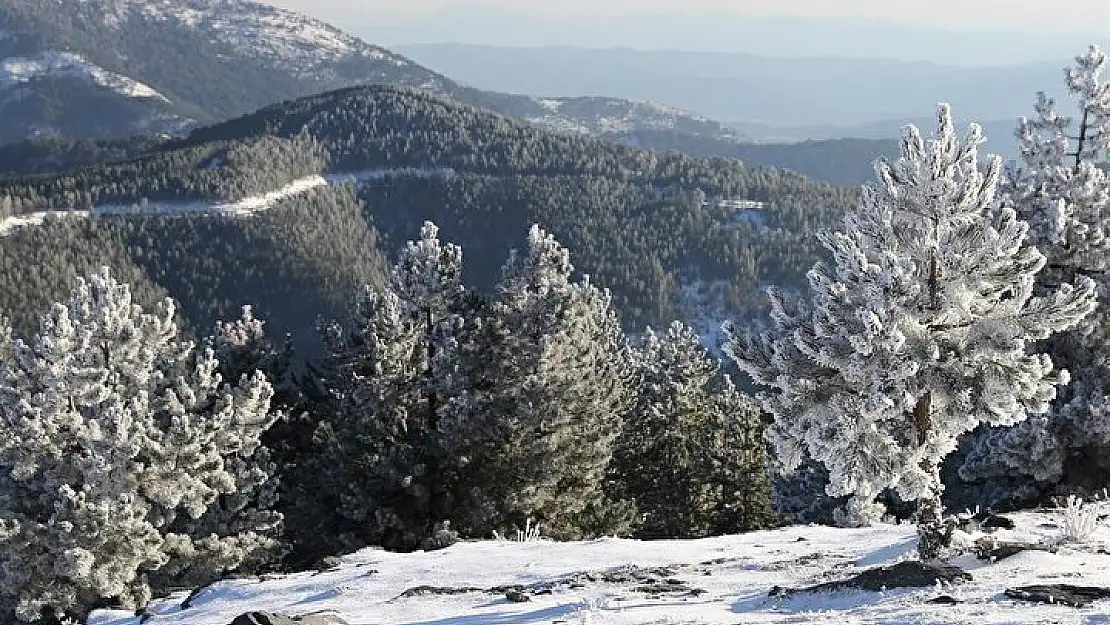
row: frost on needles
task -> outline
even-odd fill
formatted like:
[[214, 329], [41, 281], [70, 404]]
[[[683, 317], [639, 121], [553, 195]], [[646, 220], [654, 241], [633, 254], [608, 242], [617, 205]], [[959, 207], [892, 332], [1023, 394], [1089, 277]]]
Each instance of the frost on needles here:
[[983, 139], [979, 125], [972, 124], [966, 138], [957, 136], [948, 105], [938, 106], [938, 128], [934, 138], [924, 139], [915, 126], [905, 128], [898, 162], [876, 164], [877, 184], [865, 186], [859, 208], [844, 218], [842, 230], [819, 234], [830, 261], [817, 263], [808, 273], [809, 297], [802, 300], [771, 289], [772, 324], [764, 333], [741, 335], [731, 329], [727, 352], [765, 390], [759, 398], [774, 420], [767, 433], [783, 469], [795, 470], [808, 455], [829, 470], [828, 495], [851, 497], [840, 519], [847, 524], [866, 524], [882, 513], [874, 498], [887, 489], [919, 504], [923, 557], [935, 557], [942, 543], [939, 463], [955, 448], [958, 437], [982, 424], [1010, 425], [1047, 410], [1058, 386], [1069, 381], [1065, 371], [1055, 371], [1048, 355], [1031, 353], [1030, 344], [1075, 326], [1095, 308], [1095, 283], [1084, 275], [1035, 297], [1033, 284], [1046, 259], [1027, 240], [1028, 225], [997, 198], [1002, 159], [992, 156], [980, 167], [977, 150]]
[[179, 339], [173, 301], [167, 299], [155, 312], [145, 312], [132, 302], [129, 286], [117, 282], [106, 270], [86, 280], [79, 280], [68, 302], [56, 304], [42, 317], [37, 337], [10, 342], [10, 354], [0, 365], [0, 540], [5, 544], [0, 569], [0, 622], [37, 619], [43, 607], [77, 616], [107, 596], [132, 609], [143, 605], [151, 598], [150, 574], [209, 574], [215, 577], [274, 544], [268, 535], [277, 520], [270, 514], [253, 517], [260, 524], [233, 522], [227, 515], [208, 516], [218, 498], [267, 480], [246, 462], [258, 450], [260, 437], [278, 416], [270, 411], [271, 386], [259, 372], [225, 384], [214, 352]]
[[[1020, 216], [1030, 222], [1032, 243], [1047, 257], [1046, 268], [1037, 276], [1036, 293], [1051, 292], [1059, 284], [1084, 275], [1096, 280], [1101, 298], [1110, 294], [1110, 175], [1098, 165], [1110, 157], [1110, 84], [1103, 75], [1108, 57], [1093, 45], [1064, 72], [1067, 91], [1078, 115], [1064, 115], [1054, 100], [1039, 92], [1033, 119], [1021, 118], [1017, 132], [1022, 158], [1007, 174], [1001, 189]], [[1098, 489], [1108, 486], [1105, 476], [1110, 468], [1110, 332], [1107, 307], [1101, 306], [1075, 329], [1050, 339], [1045, 348], [1055, 363], [1072, 373], [1072, 383], [1060, 393], [1050, 413], [1009, 428], [989, 430], [976, 437], [959, 471], [962, 479], [985, 484], [984, 500], [1018, 501], [1039, 495], [1041, 491], [1061, 483]]]

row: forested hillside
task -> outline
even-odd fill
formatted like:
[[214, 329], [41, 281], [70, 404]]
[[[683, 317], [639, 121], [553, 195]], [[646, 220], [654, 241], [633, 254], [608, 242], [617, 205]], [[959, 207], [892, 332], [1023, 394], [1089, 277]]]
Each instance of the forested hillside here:
[[149, 305], [168, 294], [181, 303], [180, 315], [194, 331], [207, 331], [218, 320], [238, 317], [241, 306], [250, 304], [267, 319], [276, 337], [292, 332], [299, 348], [310, 353], [321, 348], [313, 333], [316, 315], [337, 316], [345, 311], [351, 297], [363, 284], [379, 284], [386, 274], [374, 227], [366, 221], [351, 187], [322, 188], [280, 201], [268, 210], [251, 217], [110, 215], [93, 218], [63, 217], [45, 220], [40, 226], [19, 228], [0, 240], [0, 300], [16, 331], [32, 329], [45, 305], [61, 299], [78, 278], [106, 265], [132, 284], [137, 300]]
[[[730, 159], [696, 159], [674, 153], [657, 153], [611, 144], [585, 136], [554, 133], [487, 111], [412, 90], [373, 86], [347, 89], [268, 107], [254, 114], [193, 132], [188, 138], [161, 145], [144, 157], [53, 176], [29, 176], [7, 179], [0, 187], [0, 195], [14, 213], [159, 199], [230, 199], [275, 188], [301, 176], [322, 172], [358, 174], [358, 194], [389, 251], [414, 236], [425, 219], [432, 219], [468, 250], [467, 279], [486, 288], [497, 278], [497, 267], [520, 232], [536, 221], [556, 235], [575, 255], [579, 269], [613, 291], [626, 324], [662, 324], [674, 318], [708, 314], [707, 321], [719, 322], [725, 302], [737, 315], [751, 314], [760, 307], [762, 283], [794, 281], [815, 256], [812, 231], [838, 217], [857, 195], [856, 191], [808, 181], [799, 175], [743, 165]], [[179, 233], [177, 246], [190, 246], [188, 229]], [[240, 297], [235, 291], [211, 292], [206, 297]], [[172, 279], [187, 285], [199, 277], [183, 275]], [[162, 271], [193, 271], [180, 263]], [[171, 278], [151, 276], [159, 284]]]
[[879, 158], [895, 158], [898, 152], [898, 140], [844, 138], [840, 139], [812, 140], [788, 143], [759, 143], [741, 142], [731, 138], [675, 132], [642, 130], [633, 132], [608, 134], [605, 138], [629, 145], [649, 149], [680, 152], [695, 157], [726, 157], [737, 158], [749, 165], [776, 168], [794, 171], [813, 179], [840, 185], [856, 186], [874, 179], [874, 161]]

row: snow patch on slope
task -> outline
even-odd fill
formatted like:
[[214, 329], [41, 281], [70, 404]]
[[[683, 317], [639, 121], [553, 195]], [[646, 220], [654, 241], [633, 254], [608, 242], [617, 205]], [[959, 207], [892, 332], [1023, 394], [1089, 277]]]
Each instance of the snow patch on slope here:
[[[525, 121], [560, 132], [587, 134], [622, 133], [637, 130], [674, 130], [684, 123], [711, 124], [711, 120], [676, 107], [654, 102], [642, 102], [608, 98], [538, 98], [534, 101], [547, 112], [529, 117]], [[593, 113], [573, 111], [576, 108], [593, 109]]]
[[122, 96], [136, 98], [150, 98], [169, 103], [167, 98], [149, 86], [122, 75], [104, 69], [91, 63], [79, 55], [71, 53], [50, 50], [33, 57], [9, 57], [0, 61], [0, 88], [5, 88], [47, 76], [80, 78], [113, 91]]
[[[242, 217], [251, 215], [268, 209], [281, 200], [301, 194], [320, 186], [353, 183], [357, 185], [379, 181], [394, 176], [404, 176], [425, 178], [451, 175], [456, 172], [450, 168], [380, 168], [351, 172], [339, 172], [309, 176], [294, 181], [274, 191], [229, 202], [193, 201], [146, 201], [124, 204], [102, 204], [95, 206], [90, 210], [63, 210], [41, 211], [8, 217], [0, 221], [0, 236], [5, 236], [20, 228], [42, 224], [46, 219], [110, 215], [143, 215], [177, 216], [187, 214], [205, 214]], [[217, 158], [203, 165], [204, 169], [218, 168], [222, 164]]]
[[296, 180], [272, 192], [231, 202], [181, 201], [159, 202], [160, 201], [125, 204], [105, 204], [94, 206], [92, 210], [52, 211], [43, 211], [9, 217], [0, 221], [0, 236], [5, 236], [20, 228], [43, 223], [47, 219], [98, 216], [104, 215], [135, 214], [174, 216], [186, 214], [209, 214], [229, 216], [248, 216], [266, 210], [283, 199], [301, 194], [314, 188], [328, 184], [328, 180], [321, 176], [315, 175]]

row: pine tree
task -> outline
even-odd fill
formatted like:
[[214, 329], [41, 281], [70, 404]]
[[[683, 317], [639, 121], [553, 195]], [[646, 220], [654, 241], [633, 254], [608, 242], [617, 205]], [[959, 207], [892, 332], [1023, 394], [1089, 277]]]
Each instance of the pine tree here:
[[994, 156], [980, 170], [977, 149], [984, 139], [975, 123], [964, 140], [956, 136], [948, 105], [940, 105], [936, 138], [925, 141], [915, 126], [906, 127], [897, 163], [877, 163], [878, 185], [865, 186], [860, 208], [844, 218], [843, 230], [819, 235], [832, 263], [818, 262], [808, 274], [810, 302], [788, 306], [781, 294], [771, 291], [773, 328], [758, 336], [732, 337], [728, 348], [740, 367], [771, 392], [760, 395], [764, 408], [776, 418], [768, 435], [786, 469], [795, 469], [807, 453], [830, 471], [829, 496], [852, 495], [849, 507], [864, 521], [874, 514], [874, 497], [892, 487], [903, 499], [918, 501], [921, 557], [937, 558], [945, 543], [945, 524], [942, 517], [940, 463], [955, 447], [958, 437], [982, 424], [1011, 425], [1047, 410], [1058, 385], [1068, 382], [1066, 371], [1055, 372], [1048, 355], [1029, 353], [1030, 344], [1077, 325], [1095, 306], [1094, 283], [1085, 276], [1034, 298], [1033, 282], [1046, 260], [1026, 239], [1028, 225], [995, 198], [1002, 160]]
[[482, 536], [524, 527], [529, 519], [539, 523], [545, 535], [567, 539], [623, 531], [632, 519], [627, 505], [611, 499], [606, 477], [614, 442], [632, 400], [632, 375], [627, 344], [608, 292], [596, 288], [586, 277], [575, 283], [568, 252], [551, 235], [534, 226], [528, 235], [528, 249], [524, 254], [513, 251], [505, 266], [478, 343], [472, 343], [473, 352], [484, 356], [482, 371], [471, 372], [469, 388], [453, 404], [454, 440], [466, 443], [462, 452], [467, 461], [468, 506], [463, 520], [472, 533]]
[[387, 289], [367, 287], [358, 300], [353, 318], [346, 328], [333, 324], [328, 330], [332, 369], [337, 377], [333, 385], [340, 401], [339, 412], [330, 432], [340, 462], [341, 513], [352, 521], [366, 542], [401, 550], [420, 549], [452, 510], [450, 461], [439, 419], [450, 396], [458, 342], [456, 336], [464, 320], [467, 292], [461, 282], [462, 252], [458, 246], [440, 243], [435, 224], [424, 223], [419, 241], [409, 242], [395, 266]]
[[[196, 587], [217, 578], [221, 572], [236, 569], [242, 572], [258, 571], [281, 557], [286, 545], [274, 538], [282, 529], [283, 515], [278, 512], [282, 469], [273, 451], [266, 443], [275, 437], [275, 429], [289, 418], [289, 411], [297, 406], [290, 396], [292, 352], [288, 342], [284, 350], [276, 350], [265, 335], [264, 322], [254, 316], [252, 306], [243, 306], [241, 318], [231, 322], [217, 322], [214, 333], [205, 342], [219, 363], [216, 370], [224, 381], [244, 382], [260, 372], [265, 376], [272, 389], [271, 405], [278, 417], [262, 436], [260, 445], [226, 459], [226, 470], [234, 476], [236, 492], [221, 494], [199, 518], [178, 518], [171, 527], [174, 532], [201, 539], [176, 544], [186, 557], [177, 557], [150, 577], [155, 587]], [[219, 541], [208, 537], [238, 537]]]
[[[1037, 292], [1047, 292], [1081, 274], [1096, 280], [1101, 298], [1110, 297], [1110, 176], [1099, 164], [1110, 156], [1110, 84], [1103, 76], [1108, 58], [1094, 45], [1064, 72], [1066, 87], [1079, 113], [1076, 118], [1062, 114], [1054, 100], [1039, 92], [1033, 119], [1021, 118], [1017, 132], [1022, 160], [1010, 168], [1003, 187], [1008, 201], [1031, 226], [1031, 240], [1047, 258], [1046, 269], [1038, 275]], [[1099, 488], [1110, 485], [1106, 479], [1090, 481], [1095, 476], [1108, 474], [1110, 451], [1110, 368], [1110, 311], [1103, 305], [1075, 329], [1047, 340], [1045, 347], [1055, 363], [1068, 369], [1073, 382], [1059, 394], [1050, 414], [1011, 427], [988, 430], [976, 438], [959, 472], [962, 478], [973, 481], [992, 481], [1002, 486], [999, 497], [1021, 497], [1064, 480]], [[1066, 462], [1077, 455], [1081, 460], [1077, 469], [1066, 475]]]
[[675, 321], [663, 335], [647, 329], [642, 347], [637, 350], [640, 378], [637, 402], [623, 430], [614, 459], [615, 471], [624, 491], [634, 499], [640, 518], [638, 534], [646, 538], [686, 538], [745, 531], [764, 527], [772, 520], [769, 485], [763, 459], [762, 429], [758, 407], [739, 393], [720, 365], [701, 344], [695, 331]]
[[142, 605], [152, 596], [148, 577], [163, 569], [222, 571], [235, 568], [266, 542], [269, 526], [204, 527], [205, 533], [189, 533], [195, 520], [203, 519], [219, 497], [236, 493], [246, 472], [238, 460], [250, 457], [276, 416], [270, 409], [271, 387], [259, 372], [228, 385], [217, 372], [219, 364], [211, 349], [198, 349], [178, 337], [173, 300], [167, 300], [152, 314], [133, 304], [129, 287], [115, 281], [106, 269], [87, 280], [79, 280], [67, 303], [55, 305], [41, 317], [39, 333], [29, 341], [14, 340], [10, 356], [0, 368], [0, 603], [10, 611], [2, 617], [35, 620], [43, 611], [81, 616], [98, 601], [110, 599], [130, 609]]

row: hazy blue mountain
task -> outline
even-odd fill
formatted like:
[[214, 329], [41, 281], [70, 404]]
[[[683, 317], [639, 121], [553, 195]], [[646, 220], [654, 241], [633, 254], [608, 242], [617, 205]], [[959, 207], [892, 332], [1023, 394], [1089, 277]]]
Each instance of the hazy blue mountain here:
[[1067, 58], [1077, 53], [1087, 42], [1110, 42], [1105, 25], [1078, 23], [1074, 33], [1060, 34], [1017, 32], [951, 32], [940, 29], [882, 20], [853, 17], [817, 19], [747, 16], [734, 12], [684, 14], [677, 12], [591, 18], [535, 16], [523, 11], [509, 11], [478, 5], [461, 5], [430, 14], [404, 18], [375, 14], [371, 17], [354, 14], [343, 20], [355, 33], [387, 45], [445, 42], [506, 46], [569, 46], [595, 48], [614, 47], [744, 53], [775, 57], [802, 57], [825, 56], [861, 58], [886, 58], [965, 66], [1010, 65]]
[[[965, 68], [928, 63], [873, 59], [818, 58], [774, 58], [736, 54], [565, 48], [504, 48], [455, 44], [404, 45], [397, 49], [431, 68], [479, 88], [518, 93], [594, 95], [665, 102], [714, 119], [751, 122], [780, 127], [819, 126], [861, 126], [917, 118], [934, 110], [938, 101], [950, 102], [957, 117], [988, 120], [1011, 120], [1030, 111], [1036, 91], [1059, 89], [1062, 69], [1086, 44], [1076, 41], [1071, 52], [1051, 62], [995, 68]], [[898, 121], [889, 129], [897, 133]], [[810, 135], [799, 138], [830, 138]]]
[[[796, 126], [774, 126], [750, 122], [727, 122], [727, 126], [735, 131], [744, 144], [765, 144], [771, 146], [786, 144], [801, 145], [848, 139], [877, 142], [887, 142], [899, 138], [902, 127], [912, 123], [921, 128], [932, 128], [936, 122], [930, 117], [907, 116], [857, 125], [843, 126], [832, 125]], [[961, 129], [965, 129], [970, 121], [975, 121], [982, 126], [986, 139], [985, 152], [1003, 155], [1008, 158], [1016, 158], [1017, 146], [1014, 136], [1017, 124], [1017, 115], [1012, 119], [972, 119], [965, 115], [956, 115], [956, 121]], [[1031, 105], [1028, 110], [1021, 114], [1032, 114]]]

